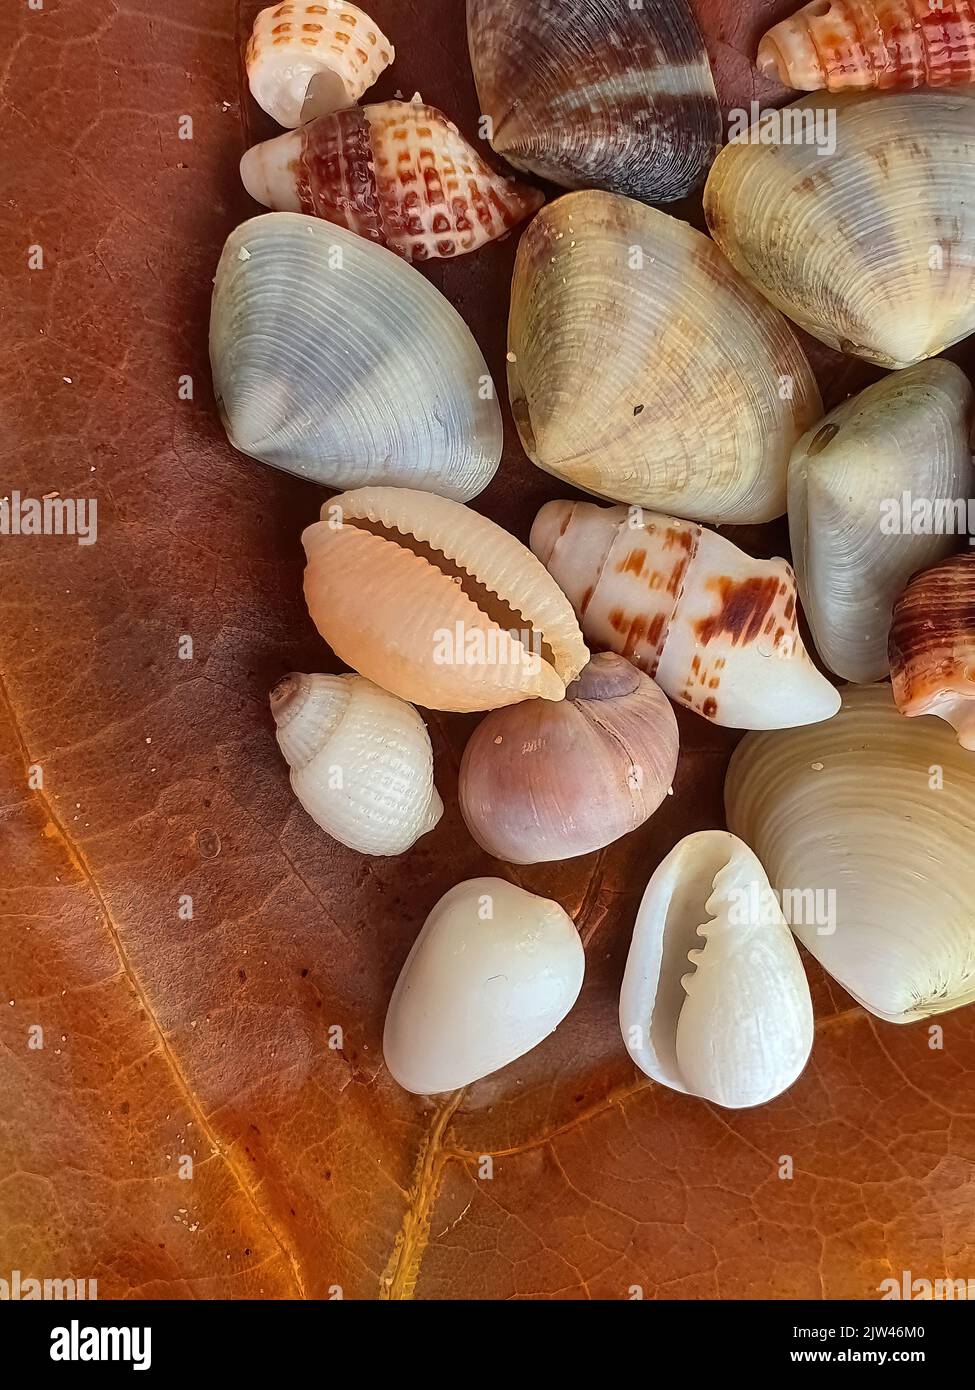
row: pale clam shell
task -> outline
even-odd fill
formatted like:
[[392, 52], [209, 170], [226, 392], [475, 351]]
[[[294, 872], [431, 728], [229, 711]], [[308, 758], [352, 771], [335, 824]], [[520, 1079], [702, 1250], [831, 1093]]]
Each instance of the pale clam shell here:
[[535, 697], [560, 700], [589, 657], [569, 601], [533, 554], [499, 526], [462, 505], [434, 495], [403, 488], [366, 488], [339, 495], [323, 506], [321, 521], [307, 528], [302, 537], [308, 560], [305, 576], [305, 601], [320, 633], [342, 660], [387, 690], [428, 708], [464, 711], [489, 709]]
[[675, 1090], [701, 1097], [728, 1108], [744, 1108], [767, 1102], [792, 1085], [806, 1065], [812, 1046], [814, 1023], [809, 989], [798, 952], [758, 858], [743, 842], [725, 831], [702, 831], [682, 839], [652, 875], [638, 911], [620, 995], [619, 1020], [626, 1046], [635, 1063], [651, 1078]]
[[463, 817], [476, 842], [496, 857], [517, 864], [560, 861], [604, 847], [645, 822], [668, 796], [678, 762], [678, 725], [668, 699], [651, 679], [616, 654], [602, 653], [594, 657], [560, 702], [530, 700], [486, 715], [470, 737], [464, 752], [458, 780], [458, 796]]
[[555, 500], [539, 510], [529, 542], [571, 602], [592, 648], [617, 651], [650, 675], [670, 697], [717, 724], [737, 728], [777, 728], [829, 719], [839, 707], [839, 693], [811, 662], [799, 632], [795, 578], [784, 559], [764, 561], [750, 557], [724, 537], [690, 522], [639, 510]]
[[467, 0], [469, 46], [481, 109], [489, 120], [488, 137], [494, 149], [516, 167], [526, 169], [563, 186], [605, 188], [650, 201], [671, 201], [684, 196], [699, 185], [721, 142], [721, 117], [708, 57], [696, 21], [684, 0], [533, 0]]
[[250, 195], [267, 208], [310, 214], [344, 227], [415, 262], [464, 254], [506, 234], [545, 201], [541, 191], [494, 172], [443, 113], [417, 100], [383, 102], [325, 116], [250, 149], [241, 160], [241, 177]]
[[894, 601], [912, 574], [957, 549], [958, 537], [950, 534], [918, 534], [890, 529], [901, 522], [902, 499], [968, 499], [972, 481], [971, 442], [973, 391], [963, 372], [948, 361], [934, 360], [894, 373], [841, 404], [798, 442], [789, 465], [789, 515], [792, 551], [802, 601], [817, 650], [828, 667], [844, 679], [866, 684], [888, 675], [887, 641]]
[[[889, 684], [843, 688], [841, 712], [822, 727], [749, 735], [740, 743], [729, 766], [725, 794], [729, 827], [755, 847], [774, 887], [791, 895], [793, 931], [827, 971], [867, 1009], [890, 1022], [904, 1023], [975, 1001], [975, 759], [958, 744], [950, 727], [936, 718], [905, 719], [894, 705]], [[832, 920], [827, 905], [834, 894]]]
[[590, 191], [570, 194], [545, 207], [532, 221], [520, 241], [513, 280], [509, 326], [509, 394], [522, 445], [534, 463], [583, 491], [714, 523], [767, 521], [785, 511], [787, 462], [795, 441], [823, 412], [812, 371], [790, 325], [735, 271], [710, 239], [670, 215], [612, 194]]
[[368, 14], [346, 0], [285, 0], [258, 12], [245, 53], [245, 66], [252, 95], [261, 107], [283, 126], [294, 127], [321, 114], [353, 105], [395, 58], [393, 46]]
[[364, 484], [415, 486], [463, 501], [477, 495], [491, 481], [500, 459], [503, 439], [501, 414], [487, 366], [469, 329], [447, 300], [425, 278], [396, 255], [344, 229], [301, 214], [281, 212], [261, 215], [239, 226], [228, 236], [217, 271], [211, 309], [210, 352], [216, 397], [230, 442], [243, 452], [289, 472], [337, 489]]
[[937, 354], [975, 329], [975, 88], [969, 86], [935, 91], [814, 94], [784, 109], [791, 120], [834, 120], [835, 153], [821, 154], [815, 142], [756, 143], [743, 139], [727, 144], [713, 165], [704, 193], [705, 214], [713, 237], [738, 270], [799, 325], [831, 346], [886, 367], [904, 367]]
[[585, 965], [583, 947], [571, 918], [559, 905], [497, 878], [480, 878], [457, 885], [441, 898], [426, 920], [403, 967], [388, 1005], [382, 1049], [388, 1070], [401, 1086], [416, 1094], [438, 1093], [465, 1086], [503, 1067], [537, 1046], [557, 1027], [575, 1003], [582, 985]]
[[290, 767], [291, 788], [306, 811], [332, 838], [363, 854], [387, 856], [402, 854], [439, 822], [444, 807], [433, 781], [433, 754], [429, 733], [415, 708], [360, 676], [292, 673], [274, 687], [270, 700], [279, 747]]

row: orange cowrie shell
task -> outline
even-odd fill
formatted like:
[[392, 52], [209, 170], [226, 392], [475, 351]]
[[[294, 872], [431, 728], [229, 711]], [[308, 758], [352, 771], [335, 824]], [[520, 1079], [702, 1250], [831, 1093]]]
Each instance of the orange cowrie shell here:
[[307, 528], [302, 537], [307, 556], [304, 589], [309, 611], [319, 631], [340, 658], [370, 680], [406, 700], [434, 709], [465, 711], [491, 709], [535, 697], [559, 701], [588, 660], [588, 653], [569, 601], [533, 553], [502, 528], [459, 503], [427, 493], [402, 488], [368, 487], [338, 495], [322, 507], [321, 521]]
[[762, 72], [787, 86], [806, 91], [875, 88], [909, 88], [960, 84], [975, 81], [975, 6], [964, 0], [813, 0], [795, 14], [772, 27], [760, 42], [756, 64]]
[[294, 127], [325, 113], [351, 106], [370, 88], [395, 56], [392, 44], [364, 11], [344, 0], [319, 0], [315, 3], [289, 0], [259, 12], [244, 55], [250, 90], [258, 104], [283, 126]]
[[545, 198], [541, 191], [495, 173], [441, 112], [416, 100], [412, 102], [391, 101], [327, 115], [247, 151], [241, 162], [241, 177], [251, 197], [271, 209], [307, 213], [344, 227], [415, 262], [464, 254], [502, 236], [540, 207]]

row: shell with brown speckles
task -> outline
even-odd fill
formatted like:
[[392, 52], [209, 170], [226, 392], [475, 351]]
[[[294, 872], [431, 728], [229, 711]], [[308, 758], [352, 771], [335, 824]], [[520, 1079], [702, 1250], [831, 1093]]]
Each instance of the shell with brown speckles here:
[[[760, 125], [730, 141], [713, 164], [704, 193], [705, 214], [713, 237], [737, 269], [791, 319], [830, 346], [888, 368], [906, 367], [937, 354], [975, 330], [975, 86], [913, 92], [817, 93], [777, 112], [764, 112]], [[760, 143], [757, 137], [772, 123], [774, 142]]]
[[541, 508], [532, 527], [530, 546], [569, 598], [591, 647], [619, 652], [652, 677], [670, 697], [719, 725], [755, 729], [784, 728], [829, 719], [839, 707], [839, 692], [814, 668], [799, 636], [795, 577], [784, 559], [762, 561], [750, 557], [725, 538], [690, 522], [632, 508], [554, 501]]
[[564, 196], [537, 214], [520, 241], [513, 280], [508, 341], [508, 381], [513, 413], [525, 451], [539, 467], [594, 495], [716, 523], [768, 521], [785, 511], [787, 463], [794, 442], [823, 412], [818, 388], [802, 349], [787, 321], [738, 275], [711, 240], [674, 217], [611, 193], [587, 191]]

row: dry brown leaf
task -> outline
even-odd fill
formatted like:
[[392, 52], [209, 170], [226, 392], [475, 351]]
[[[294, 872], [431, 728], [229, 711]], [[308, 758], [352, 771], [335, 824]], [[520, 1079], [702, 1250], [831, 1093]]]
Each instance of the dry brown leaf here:
[[[810, 964], [819, 1019], [813, 1061], [796, 1087], [768, 1107], [733, 1115], [654, 1086], [632, 1068], [616, 1030], [616, 999], [634, 908], [654, 864], [685, 832], [721, 824], [721, 782], [733, 737], [682, 714], [683, 752], [673, 799], [640, 833], [588, 859], [511, 874], [574, 912], [588, 947], [588, 977], [580, 1004], [557, 1034], [519, 1063], [434, 1106], [403, 1094], [383, 1071], [380, 1042], [386, 1000], [413, 938], [430, 906], [457, 880], [499, 869], [472, 845], [456, 812], [456, 768], [472, 719], [432, 715], [438, 781], [448, 808], [439, 829], [399, 861], [368, 861], [327, 841], [293, 801], [266, 708], [266, 690], [287, 669], [335, 669], [303, 610], [299, 531], [317, 515], [321, 492], [232, 453], [212, 409], [206, 341], [210, 284], [224, 235], [251, 210], [236, 178], [241, 149], [271, 129], [241, 87], [240, 45], [258, 4], [187, 0], [175, 7], [137, 0], [124, 7], [6, 5], [0, 24], [6, 175], [0, 218], [7, 283], [2, 386], [2, 492], [98, 497], [98, 544], [79, 548], [71, 538], [0, 541], [0, 1268], [41, 1277], [97, 1277], [101, 1297], [467, 1297], [626, 1298], [635, 1284], [649, 1297], [876, 1297], [880, 1279], [904, 1269], [929, 1278], [972, 1274], [975, 1009], [946, 1015], [943, 1051], [930, 1050], [926, 1026], [899, 1028], [872, 1021]], [[460, 0], [378, 0], [371, 8], [399, 50], [378, 94], [422, 92], [474, 135], [478, 123]], [[428, 272], [469, 320], [500, 382], [513, 240]], [[756, 88], [748, 53], [760, 30], [789, 6], [700, 4], [724, 104], [748, 103]], [[503, 471], [477, 506], [521, 535], [558, 485], [523, 460], [511, 429]], [[818, 351], [825, 393], [834, 399], [867, 380], [867, 370]], [[749, 537], [763, 549], [781, 546], [782, 528]], [[44, 270], [27, 270], [27, 246], [43, 247]], [[193, 140], [177, 138], [182, 115], [193, 116]], [[792, 1181], [777, 1177], [783, 1154], [795, 1161]], [[193, 637], [193, 660], [179, 659], [181, 635]], [[43, 1050], [27, 1047], [33, 1026], [44, 1028]], [[43, 788], [30, 789], [27, 769], [41, 765]], [[193, 920], [179, 918], [181, 896], [192, 895]], [[195, 399], [177, 398], [188, 373]]]

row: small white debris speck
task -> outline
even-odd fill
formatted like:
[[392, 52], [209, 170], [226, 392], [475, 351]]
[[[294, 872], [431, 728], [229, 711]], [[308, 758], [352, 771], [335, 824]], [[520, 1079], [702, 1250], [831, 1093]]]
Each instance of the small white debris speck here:
[[65, 375], [62, 379], [65, 384], [73, 384], [72, 378]]
[[248, 261], [251, 257], [251, 253], [244, 247], [241, 247], [238, 254], [239, 261], [244, 262]]
[[812, 770], [817, 771], [823, 770], [824, 766], [823, 762], [815, 762], [810, 765]]

